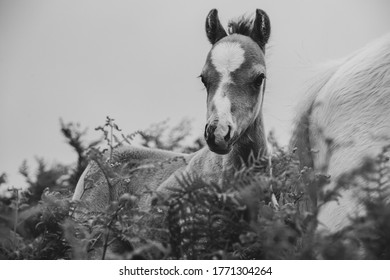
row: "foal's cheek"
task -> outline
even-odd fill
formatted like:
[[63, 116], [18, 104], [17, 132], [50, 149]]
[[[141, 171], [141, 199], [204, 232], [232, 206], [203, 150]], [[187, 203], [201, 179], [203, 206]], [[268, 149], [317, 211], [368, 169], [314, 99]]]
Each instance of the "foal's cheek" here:
[[248, 127], [251, 122], [252, 113], [251, 115], [250, 111], [251, 113], [251, 108], [247, 108], [247, 110], [244, 110], [240, 112], [241, 113], [236, 116], [236, 121], [238, 130], [245, 131], [247, 127]]

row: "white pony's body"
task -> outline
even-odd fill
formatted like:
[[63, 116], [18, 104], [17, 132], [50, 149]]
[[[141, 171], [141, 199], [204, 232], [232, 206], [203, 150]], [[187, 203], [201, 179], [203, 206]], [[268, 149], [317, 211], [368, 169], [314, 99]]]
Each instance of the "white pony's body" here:
[[[318, 76], [308, 91], [307, 95], [301, 103], [295, 131], [292, 140], [292, 144], [297, 147], [301, 160], [307, 165], [313, 165], [316, 171], [331, 175], [331, 183], [326, 186], [326, 190], [332, 190], [341, 175], [360, 166], [367, 157], [375, 157], [381, 152], [383, 147], [390, 144], [390, 33], [346, 58], [335, 62], [327, 66]], [[332, 201], [320, 207], [319, 216], [319, 229], [334, 233], [349, 224], [349, 217], [365, 213], [359, 203], [359, 189], [350, 189], [341, 191], [339, 201]]]

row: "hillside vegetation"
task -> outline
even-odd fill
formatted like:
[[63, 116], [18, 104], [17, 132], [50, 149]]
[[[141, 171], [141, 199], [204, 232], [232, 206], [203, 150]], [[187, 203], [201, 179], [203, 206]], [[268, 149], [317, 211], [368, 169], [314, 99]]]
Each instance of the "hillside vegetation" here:
[[[9, 196], [0, 199], [0, 259], [362, 259], [390, 259], [390, 206], [388, 202], [389, 174], [387, 148], [373, 160], [369, 160], [359, 169], [347, 174], [339, 181], [337, 189], [360, 186], [366, 194], [362, 200], [367, 212], [366, 216], [351, 221], [351, 225], [337, 234], [324, 236], [316, 232], [318, 206], [311, 203], [310, 196], [323, 195], [326, 201], [337, 198], [337, 192], [323, 193], [322, 188], [330, 178], [324, 174], [316, 174], [312, 169], [300, 166], [294, 151], [287, 151], [278, 145], [271, 134], [269, 140], [273, 147], [272, 156], [265, 158], [253, 158], [248, 166], [231, 174], [225, 174], [220, 185], [208, 184], [201, 178], [185, 177], [181, 182], [181, 188], [173, 190], [173, 194], [150, 212], [146, 213], [137, 208], [138, 197], [131, 193], [122, 195], [118, 201], [113, 201], [104, 211], [91, 213], [87, 215], [76, 215], [83, 206], [81, 202], [70, 201], [78, 179], [90, 160], [98, 162], [110, 180], [118, 176], [111, 155], [120, 145], [131, 145], [136, 137], [138, 143], [147, 147], [160, 148], [182, 152], [194, 152], [204, 145], [201, 138], [189, 142], [190, 123], [186, 120], [173, 127], [166, 122], [159, 123], [144, 131], [127, 135], [123, 133], [113, 120], [107, 117], [106, 122], [96, 129], [102, 132], [102, 139], [88, 143], [85, 139], [87, 131], [72, 123], [61, 122], [61, 132], [78, 157], [73, 167], [60, 164], [48, 166], [44, 159], [37, 158], [38, 167], [32, 176], [27, 161], [22, 164], [20, 171], [26, 178], [27, 192], [13, 187]], [[0, 184], [8, 184], [4, 173], [0, 178]]]

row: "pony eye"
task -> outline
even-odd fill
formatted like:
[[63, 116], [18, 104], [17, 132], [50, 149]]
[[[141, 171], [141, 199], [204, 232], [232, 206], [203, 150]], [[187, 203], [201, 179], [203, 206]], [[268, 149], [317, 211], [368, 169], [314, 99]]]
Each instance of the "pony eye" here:
[[265, 76], [263, 73], [259, 75], [255, 78], [254, 83], [254, 85], [259, 88], [262, 84], [264, 80]]

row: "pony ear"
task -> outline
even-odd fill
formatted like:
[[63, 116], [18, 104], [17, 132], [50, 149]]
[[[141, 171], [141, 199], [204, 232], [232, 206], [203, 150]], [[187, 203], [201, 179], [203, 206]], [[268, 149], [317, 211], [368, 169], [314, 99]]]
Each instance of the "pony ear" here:
[[227, 34], [220, 22], [220, 21], [218, 17], [218, 12], [216, 9], [212, 9], [209, 13], [206, 19], [206, 24], [205, 26], [206, 30], [206, 34], [211, 44], [214, 44], [224, 37], [228, 35]]
[[270, 21], [268, 15], [262, 10], [257, 8], [255, 18], [253, 24], [253, 28], [251, 33], [250, 36], [260, 47], [263, 51], [264, 53], [265, 49], [265, 46], [267, 43], [270, 36], [271, 29], [270, 25]]

